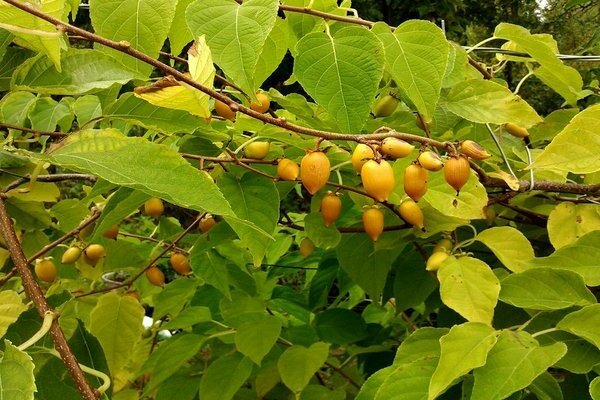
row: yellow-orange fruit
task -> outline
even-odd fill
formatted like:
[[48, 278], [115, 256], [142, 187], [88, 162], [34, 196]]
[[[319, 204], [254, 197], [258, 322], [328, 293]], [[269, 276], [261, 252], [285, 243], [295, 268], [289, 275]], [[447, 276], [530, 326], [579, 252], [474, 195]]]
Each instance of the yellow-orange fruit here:
[[159, 198], [151, 198], [144, 203], [144, 213], [149, 216], [153, 218], [159, 218], [164, 211], [164, 206], [162, 200]]
[[426, 270], [429, 271], [437, 271], [440, 267], [443, 262], [450, 256], [447, 252], [434, 252], [428, 259], [426, 263]]
[[504, 126], [504, 130], [515, 137], [522, 138], [529, 136], [528, 130], [515, 124], [511, 123], [506, 123]]
[[216, 225], [216, 221], [212, 215], [210, 214], [206, 214], [199, 222], [199, 228], [201, 232], [206, 233]]
[[84, 251], [85, 261], [89, 264], [93, 266], [97, 264], [100, 259], [106, 256], [106, 251], [103, 245], [97, 244], [92, 244], [87, 246]]
[[181, 253], [177, 252], [173, 252], [170, 257], [170, 262], [171, 266], [177, 273], [181, 275], [185, 275], [189, 274], [191, 270], [189, 261], [187, 256]]
[[424, 168], [430, 171], [440, 171], [443, 167], [443, 163], [440, 157], [435, 153], [431, 151], [425, 151], [419, 155], [418, 160], [419, 164]]
[[76, 246], [72, 246], [65, 251], [62, 256], [61, 261], [62, 264], [70, 264], [74, 263], [78, 260], [81, 255], [82, 252], [81, 248], [80, 248]]
[[335, 193], [330, 191], [321, 199], [320, 209], [324, 222], [325, 226], [329, 226], [336, 221], [339, 217], [341, 212], [342, 204], [340, 197]]
[[250, 143], [244, 147], [244, 153], [248, 158], [260, 160], [264, 159], [267, 155], [269, 151], [270, 147], [270, 143], [261, 141], [255, 141]]
[[399, 100], [389, 94], [384, 96], [377, 100], [374, 106], [373, 110], [375, 117], [386, 117], [391, 115], [396, 109], [399, 103]]
[[467, 156], [473, 159], [478, 160], [483, 160], [488, 158], [491, 156], [482, 146], [475, 142], [470, 140], [466, 140], [461, 143], [459, 148], [462, 153]]
[[447, 183], [455, 189], [458, 193], [462, 187], [466, 184], [469, 178], [470, 174], [470, 166], [468, 160], [464, 157], [459, 156], [457, 157], [450, 157], [447, 161], [444, 167], [444, 177]]
[[330, 161], [324, 153], [319, 151], [307, 153], [301, 160], [300, 172], [302, 183], [311, 195], [315, 193], [326, 185], [330, 175]]
[[315, 246], [313, 242], [308, 237], [304, 237], [300, 243], [299, 247], [299, 251], [300, 255], [304, 258], [308, 258], [314, 251], [315, 250]]
[[427, 171], [421, 166], [417, 164], [410, 164], [406, 169], [404, 175], [404, 189], [405, 193], [415, 201], [418, 201], [427, 191], [428, 186], [427, 175]]
[[117, 225], [113, 225], [113, 226], [103, 233], [103, 237], [114, 240], [117, 238], [119, 230], [119, 226]]
[[411, 199], [407, 199], [400, 204], [397, 209], [403, 219], [408, 223], [420, 229], [424, 229], [424, 216], [420, 208], [415, 201]]
[[216, 113], [223, 118], [229, 120], [234, 121], [236, 117], [236, 112], [231, 109], [227, 104], [218, 100], [215, 100], [214, 108]]
[[149, 282], [153, 285], [161, 287], [163, 286], [165, 282], [165, 278], [164, 274], [160, 269], [155, 266], [152, 266], [146, 270], [145, 274]]
[[281, 179], [287, 181], [295, 181], [298, 177], [300, 172], [300, 168], [298, 164], [294, 161], [289, 159], [284, 158], [279, 161], [277, 165], [277, 176]]
[[37, 259], [34, 269], [36, 276], [41, 280], [47, 282], [51, 282], [55, 280], [57, 276], [57, 270], [55, 264], [51, 260], [47, 259]]
[[433, 253], [440, 252], [447, 252], [447, 253], [451, 252], [454, 246], [453, 242], [449, 239], [447, 238], [443, 238], [437, 243], [436, 244], [433, 250]]
[[268, 111], [270, 106], [270, 100], [269, 96], [264, 93], [258, 93], [256, 94], [257, 100], [251, 102], [250, 107], [251, 109], [260, 113], [264, 113]]
[[394, 173], [390, 164], [384, 160], [378, 162], [374, 160], [370, 160], [364, 164], [361, 170], [361, 180], [364, 188], [367, 193], [378, 201], [382, 202], [387, 201], [389, 196], [393, 191], [395, 183]]
[[363, 224], [365, 231], [373, 241], [377, 241], [379, 237], [382, 233], [384, 228], [384, 217], [383, 212], [378, 208], [374, 207], [370, 207], [363, 210], [362, 218]]
[[354, 170], [358, 173], [360, 173], [363, 166], [367, 161], [372, 160], [375, 156], [373, 149], [369, 146], [363, 143], [359, 143], [354, 150], [352, 155], [351, 160]]
[[386, 155], [393, 158], [400, 158], [405, 157], [411, 153], [414, 149], [414, 146], [407, 142], [403, 140], [396, 138], [390, 137], [383, 140], [381, 147], [381, 152]]

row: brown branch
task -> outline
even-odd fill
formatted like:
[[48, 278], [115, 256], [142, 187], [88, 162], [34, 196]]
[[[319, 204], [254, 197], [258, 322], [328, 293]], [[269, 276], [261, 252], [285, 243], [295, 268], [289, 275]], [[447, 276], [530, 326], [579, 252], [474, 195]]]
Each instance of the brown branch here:
[[[95, 182], [97, 179], [95, 176], [82, 174], [68, 173], [70, 174], [63, 174], [41, 175], [35, 177], [35, 181], [46, 183], [51, 182], [58, 182], [68, 180], [83, 180], [91, 182]], [[32, 179], [31, 175], [21, 176], [17, 181], [12, 182], [3, 189], [0, 193], [6, 193], [28, 182]], [[5, 171], [1, 170], [0, 172], [5, 173]]]
[[[564, 183], [549, 181], [536, 181], [533, 190], [538, 190], [546, 192], [565, 193], [584, 195], [588, 195], [594, 197], [600, 196], [600, 184], [588, 184], [568, 183]], [[506, 182], [500, 179], [489, 179], [489, 181], [483, 184], [487, 187], [509, 188]], [[519, 189], [514, 192], [525, 192], [530, 190], [531, 183], [528, 181], [519, 181]]]
[[[47, 312], [55, 312], [48, 303], [41, 288], [36, 281], [31, 271], [28, 266], [28, 261], [25, 256], [16, 234], [14, 227], [5, 207], [4, 200], [0, 197], [0, 231], [6, 242], [12, 259], [21, 278], [23, 286], [28, 297], [32, 300], [39, 315], [43, 318]], [[79, 392], [84, 400], [96, 400], [97, 396], [87, 380], [67, 342], [66, 338], [58, 323], [56, 318], [52, 323], [50, 333], [56, 349], [60, 355]]]
[[489, 80], [493, 79], [493, 77], [481, 64], [470, 57], [468, 57], [468, 61], [470, 65], [474, 67], [478, 72], [480, 72], [485, 79]]
[[4, 123], [0, 123], [0, 128], [4, 128], [22, 131], [25, 132], [32, 133], [36, 136], [45, 136], [56, 137], [61, 138], [66, 136], [69, 134], [62, 132], [57, 132], [41, 131], [29, 128], [22, 127], [10, 124]]
[[[365, 229], [362, 227], [340, 227], [336, 229], [341, 233], [364, 233]], [[409, 224], [404, 224], [400, 225], [393, 225], [384, 227], [384, 232], [396, 231], [410, 228], [413, 227]], [[280, 221], [279, 224], [286, 227], [300, 231], [304, 231], [306, 229], [302, 226], [291, 222], [286, 222]]]

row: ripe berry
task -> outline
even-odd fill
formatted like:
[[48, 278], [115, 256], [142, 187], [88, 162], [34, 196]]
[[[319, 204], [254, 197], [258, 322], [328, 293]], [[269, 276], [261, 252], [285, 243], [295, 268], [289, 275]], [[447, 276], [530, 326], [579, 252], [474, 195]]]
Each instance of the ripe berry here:
[[216, 221], [212, 215], [210, 214], [206, 214], [199, 222], [199, 228], [202, 233], [206, 233], [216, 225]]
[[361, 170], [361, 178], [365, 191], [379, 202], [387, 201], [389, 196], [393, 191], [395, 183], [394, 173], [390, 164], [384, 160], [378, 162], [374, 160], [370, 160], [364, 164]]
[[351, 160], [354, 170], [358, 173], [360, 173], [363, 165], [369, 160], [374, 159], [375, 155], [371, 147], [363, 143], [359, 143], [354, 150], [352, 155]]
[[445, 252], [434, 252], [428, 259], [426, 263], [426, 270], [429, 271], [437, 271], [440, 267], [443, 262], [449, 257], [449, 254]]
[[306, 259], [307, 258], [314, 252], [315, 248], [315, 246], [313, 242], [308, 237], [304, 237], [300, 243], [299, 248], [299, 252], [302, 257]]
[[101, 258], [106, 257], [106, 250], [102, 245], [98, 244], [92, 244], [85, 248], [84, 252], [85, 260], [89, 265], [95, 266]]
[[462, 153], [467, 156], [473, 159], [478, 160], [483, 160], [488, 158], [491, 156], [482, 146], [475, 142], [470, 140], [466, 140], [461, 143], [459, 148]]
[[264, 113], [268, 111], [270, 106], [270, 101], [269, 96], [264, 93], [258, 93], [256, 94], [257, 100], [251, 101], [250, 107], [251, 109], [260, 113]]
[[375, 104], [373, 110], [375, 117], [386, 117], [391, 115], [396, 109], [399, 103], [398, 99], [388, 94], [380, 98]]
[[320, 209], [325, 225], [325, 226], [329, 227], [333, 223], [339, 218], [341, 211], [342, 203], [340, 198], [338, 194], [329, 191], [321, 200]]
[[443, 167], [443, 163], [439, 156], [435, 153], [431, 151], [425, 151], [419, 155], [418, 160], [419, 164], [424, 168], [430, 171], [440, 171]]
[[381, 152], [386, 155], [393, 158], [400, 158], [405, 157], [411, 153], [414, 149], [414, 146], [407, 142], [403, 140], [396, 138], [390, 137], [383, 140], [381, 147]]
[[301, 160], [301, 179], [303, 184], [311, 195], [315, 193], [326, 185], [330, 175], [330, 163], [328, 158], [322, 151], [308, 152]]
[[119, 231], [119, 227], [118, 225], [114, 225], [102, 234], [105, 238], [113, 240], [116, 240]]
[[382, 233], [384, 228], [384, 217], [383, 213], [379, 208], [375, 207], [369, 207], [364, 210], [362, 216], [363, 225], [366, 233], [368, 234], [373, 241], [377, 241], [379, 237]]
[[424, 229], [424, 216], [420, 208], [415, 201], [411, 199], [407, 199], [400, 204], [397, 209], [401, 217], [408, 223], [419, 229]]
[[214, 108], [216, 113], [223, 118], [229, 120], [234, 121], [236, 117], [236, 112], [231, 109], [227, 104], [218, 100], [215, 100]]
[[34, 269], [36, 276], [41, 280], [47, 282], [51, 282], [55, 280], [57, 276], [57, 270], [54, 263], [49, 259], [37, 259]]
[[186, 275], [190, 273], [190, 264], [187, 256], [181, 253], [177, 252], [173, 252], [170, 257], [170, 262], [171, 266], [178, 274], [182, 275]]
[[79, 258], [80, 257], [82, 252], [81, 248], [76, 246], [72, 246], [65, 251], [62, 256], [61, 261], [62, 264], [72, 264], [76, 262]]
[[165, 277], [163, 273], [160, 269], [155, 266], [152, 266], [146, 270], [145, 274], [150, 283], [153, 285], [161, 287], [164, 285], [165, 281]]
[[515, 124], [511, 123], [506, 123], [504, 126], [504, 130], [515, 137], [522, 138], [529, 136], [528, 130]]
[[440, 252], [444, 252], [449, 253], [453, 250], [454, 244], [451, 240], [447, 238], [443, 238], [436, 244], [433, 250], [433, 253]]
[[418, 201], [427, 191], [428, 184], [427, 177], [427, 171], [421, 166], [417, 164], [410, 164], [406, 169], [404, 175], [404, 189], [405, 193], [415, 201]]
[[162, 200], [159, 198], [151, 198], [145, 202], [144, 207], [144, 213], [149, 216], [153, 218], [159, 218], [164, 211], [164, 206]]
[[261, 160], [265, 158], [268, 154], [270, 147], [270, 142], [255, 141], [250, 143], [244, 147], [244, 153], [247, 157], [252, 159]]
[[294, 181], [299, 177], [300, 168], [296, 162], [285, 158], [279, 161], [277, 165], [277, 175], [281, 180], [290, 181]]
[[469, 178], [470, 174], [470, 166], [468, 161], [465, 157], [459, 156], [449, 158], [444, 167], [444, 177], [447, 183], [451, 186], [457, 191], [457, 195], [462, 187], [466, 184]]

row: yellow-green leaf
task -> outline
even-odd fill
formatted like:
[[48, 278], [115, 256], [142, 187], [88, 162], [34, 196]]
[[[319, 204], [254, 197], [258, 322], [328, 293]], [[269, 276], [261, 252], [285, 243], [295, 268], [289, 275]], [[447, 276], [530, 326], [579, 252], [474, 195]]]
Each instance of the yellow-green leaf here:
[[503, 227], [495, 227], [487, 229], [477, 235], [476, 239], [482, 242], [492, 251], [505, 267], [514, 272], [520, 272], [528, 268], [528, 261], [534, 258], [534, 251], [528, 239], [518, 230], [508, 226]]
[[4, 336], [9, 326], [16, 321], [21, 313], [28, 309], [23, 303], [18, 293], [12, 290], [8, 290], [0, 292], [0, 337]]
[[547, 228], [550, 240], [556, 250], [566, 245], [574, 243], [583, 235], [594, 230], [600, 230], [600, 206], [589, 204], [576, 204], [568, 202], [564, 202], [557, 205], [549, 215]]

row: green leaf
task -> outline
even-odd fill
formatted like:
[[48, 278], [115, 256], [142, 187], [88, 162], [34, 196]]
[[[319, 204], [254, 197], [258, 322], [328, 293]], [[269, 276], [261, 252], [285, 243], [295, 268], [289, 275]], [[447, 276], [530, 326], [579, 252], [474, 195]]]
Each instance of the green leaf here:
[[254, 80], [254, 72], [268, 36], [275, 24], [278, 7], [278, 0], [246, 0], [241, 6], [233, 0], [197, 0], [188, 7], [186, 12], [187, 24], [194, 37], [206, 35], [208, 44], [212, 52], [213, 59], [231, 80], [235, 82], [246, 92], [251, 94], [255, 93], [259, 83]]
[[571, 313], [564, 317], [556, 326], [559, 329], [569, 332], [586, 340], [600, 348], [600, 332], [597, 327], [600, 326], [600, 304], [593, 304]]
[[322, 342], [318, 342], [313, 344], [308, 348], [299, 345], [295, 345], [286, 349], [280, 357], [278, 361], [278, 369], [282, 382], [291, 390], [296, 393], [301, 392], [313, 376], [326, 361], [329, 353], [329, 345]]
[[[383, 248], [379, 249], [375, 247], [373, 242], [365, 233], [344, 235], [337, 249], [337, 255], [341, 267], [350, 277], [355, 282], [369, 294], [373, 299], [378, 299], [384, 288], [386, 279], [392, 263], [402, 251], [401, 247], [397, 246], [389, 248]], [[385, 239], [385, 235], [380, 238], [380, 241]]]
[[[254, 224], [269, 234], [273, 234], [279, 218], [279, 194], [274, 183], [270, 180], [252, 173], [246, 173], [239, 179], [229, 174], [221, 176], [218, 181], [218, 185], [224, 195], [230, 203], [233, 210], [238, 217]], [[249, 234], [242, 239], [243, 244], [249, 248], [253, 256], [254, 264], [259, 265], [263, 258], [267, 247], [270, 242], [263, 237]]]
[[8, 47], [3, 57], [0, 62], [0, 90], [7, 91], [10, 89], [10, 85], [14, 71], [23, 64], [26, 60], [34, 55], [34, 53], [26, 49], [17, 47]]
[[182, 50], [187, 44], [193, 40], [192, 34], [187, 26], [185, 18], [185, 13], [188, 6], [196, 0], [178, 0], [176, 6], [175, 12], [168, 36], [172, 54], [176, 55], [180, 54]]
[[[168, 0], [109, 0], [100, 2], [94, 1], [90, 3], [90, 17], [96, 34], [108, 39], [116, 41], [127, 41], [132, 48], [140, 51], [153, 58], [157, 58], [169, 31], [175, 12], [176, 2]], [[110, 56], [129, 69], [135, 72], [138, 78], [148, 78], [153, 67], [130, 56], [129, 54], [96, 44], [95, 46], [102, 52]]]
[[212, 320], [211, 310], [207, 307], [201, 306], [187, 306], [174, 318], [168, 322], [161, 326], [161, 328], [168, 330], [182, 329], [187, 328], [202, 322], [207, 322]]
[[200, 397], [204, 400], [230, 400], [249, 377], [252, 371], [253, 363], [247, 358], [238, 353], [234, 353], [216, 359], [204, 372], [200, 385]]
[[228, 261], [214, 250], [204, 251], [197, 251], [195, 245], [190, 256], [190, 262], [191, 268], [195, 275], [202, 279], [208, 284], [212, 285], [228, 298], [231, 298], [229, 286], [229, 276], [226, 267]]
[[326, 387], [318, 385], [308, 385], [302, 392], [299, 400], [346, 400], [346, 393], [344, 389], [340, 388], [333, 390], [331, 390]]
[[37, 99], [36, 96], [28, 92], [10, 92], [0, 100], [0, 121], [3, 122], [19, 126], [24, 126], [29, 113], [32, 107], [34, 106]]
[[[108, 365], [101, 346], [98, 340], [86, 330], [82, 320], [77, 320], [77, 326], [74, 333], [71, 337], [68, 342], [78, 362], [96, 370], [109, 374]], [[95, 387], [101, 386], [104, 382], [98, 377], [88, 377], [90, 383]], [[66, 373], [66, 369], [61, 359], [59, 363], [63, 364], [62, 368]], [[75, 387], [74, 382], [72, 387]]]
[[543, 344], [549, 344], [559, 342], [566, 344], [568, 349], [567, 352], [553, 367], [563, 369], [578, 374], [584, 374], [588, 373], [598, 364], [600, 364], [600, 349], [596, 347], [587, 341], [567, 332], [557, 331], [540, 336], [538, 340]]
[[[18, 38], [17, 42], [24, 47], [30, 48], [35, 51], [46, 55], [58, 71], [61, 71], [60, 51], [66, 47], [62, 33], [57, 31], [57, 27], [53, 24], [20, 9], [3, 1], [0, 5], [0, 22], [4, 24], [3, 28], [9, 30]], [[64, 21], [66, 16], [64, 12], [65, 6], [64, 0], [47, 0], [37, 3], [36, 10], [50, 16], [58, 19]], [[39, 31], [34, 33], [26, 33], [28, 30]], [[45, 32], [47, 34], [39, 34]]]
[[358, 133], [365, 123], [370, 111], [383, 71], [383, 47], [374, 34], [362, 27], [347, 26], [332, 33], [316, 32], [306, 35], [297, 43], [294, 67], [294, 75], [305, 90], [318, 104], [325, 108], [333, 120], [335, 120], [341, 131], [347, 133]]
[[366, 321], [360, 315], [353, 311], [339, 308], [332, 308], [317, 314], [313, 323], [320, 338], [324, 341], [341, 345], [345, 345], [356, 342], [368, 336]]
[[15, 290], [11, 290], [0, 291], [0, 338], [4, 336], [9, 326], [17, 320], [20, 314], [27, 310], [27, 306], [23, 304], [19, 295]]
[[118, 225], [133, 213], [138, 211], [139, 207], [151, 197], [143, 192], [124, 187], [118, 189], [110, 196], [103, 209], [100, 217], [96, 223], [94, 231], [89, 240], [91, 242], [97, 241], [100, 237], [105, 232], [115, 225]]
[[600, 170], [600, 160], [598, 156], [600, 152], [600, 138], [596, 133], [597, 126], [600, 126], [600, 104], [590, 107], [577, 114], [571, 121], [552, 141], [535, 160], [528, 168], [533, 169], [545, 169], [575, 173], [576, 174], [586, 174], [595, 172]]
[[163, 290], [153, 296], [154, 309], [153, 316], [153, 320], [158, 320], [168, 315], [172, 318], [176, 317], [191, 299], [200, 283], [198, 279], [191, 278], [189, 279], [176, 279], [164, 286]]
[[528, 268], [528, 261], [532, 260], [535, 256], [533, 249], [529, 241], [522, 232], [514, 228], [507, 226], [502, 227], [494, 227], [484, 230], [476, 236], [477, 240], [485, 244], [496, 256], [503, 264], [508, 269], [514, 272], [522, 272]]
[[51, 218], [43, 203], [34, 201], [24, 201], [14, 197], [7, 200], [6, 205], [7, 210], [10, 216], [16, 220], [19, 227], [28, 230], [45, 229], [52, 224]]
[[109, 119], [123, 120], [143, 127], [148, 129], [155, 130], [166, 133], [174, 133], [181, 132], [192, 133], [200, 126], [205, 124], [202, 119], [185, 111], [178, 110], [155, 106], [133, 95], [134, 94], [130, 92], [124, 94], [106, 110], [104, 116]]
[[439, 358], [441, 349], [440, 344], [440, 339], [444, 336], [448, 334], [449, 330], [446, 328], [437, 328], [426, 327], [418, 329], [412, 333], [402, 342], [398, 349], [393, 363], [394, 365], [410, 363], [420, 359], [429, 358]]
[[34, 370], [34, 364], [32, 358], [26, 353], [11, 344], [10, 341], [4, 340], [5, 349], [0, 360], [0, 376], [2, 377], [0, 387], [0, 397], [4, 400], [33, 400], [36, 388], [33, 370]]
[[497, 342], [489, 353], [485, 365], [474, 370], [475, 381], [471, 399], [499, 400], [504, 399], [513, 393], [526, 387], [533, 382], [535, 378], [544, 372], [561, 358], [566, 353], [567, 349], [563, 342], [541, 347], [527, 332], [520, 332], [502, 331]]
[[543, 121], [533, 108], [519, 96], [514, 94], [504, 86], [488, 80], [471, 79], [459, 83], [451, 88], [446, 99], [448, 109], [455, 114], [472, 122], [500, 124], [511, 122], [524, 127], [529, 127]]
[[403, 310], [416, 307], [425, 301], [429, 296], [437, 287], [438, 282], [425, 268], [425, 264], [421, 255], [411, 249], [411, 251], [405, 252], [394, 262], [393, 269], [395, 273], [394, 283], [393, 287], [396, 306], [396, 310]]
[[563, 396], [561, 388], [555, 378], [548, 372], [544, 372], [536, 378], [528, 388], [531, 392], [537, 396], [538, 400], [563, 400]]
[[593, 400], [600, 400], [600, 377], [596, 377], [590, 382], [589, 391], [591, 396]]
[[95, 50], [87, 49], [71, 49], [61, 57], [62, 71], [58, 72], [52, 62], [46, 58], [38, 56], [25, 61], [14, 73], [11, 85], [13, 90], [27, 90], [42, 94], [55, 95], [77, 95], [108, 88], [114, 84], [125, 84], [134, 77], [133, 73], [124, 69], [114, 59]]
[[495, 37], [509, 40], [518, 45], [518, 51], [525, 52], [531, 55], [542, 66], [535, 70], [535, 75], [546, 84], [556, 91], [570, 104], [575, 105], [578, 99], [582, 98], [584, 95], [582, 91], [583, 81], [577, 70], [571, 67], [565, 66], [561, 60], [557, 58], [554, 50], [539, 35], [531, 35], [529, 31], [521, 26], [505, 23], [500, 23], [496, 28], [494, 32]]
[[528, 263], [531, 267], [541, 267], [568, 270], [575, 272], [582, 276], [587, 286], [600, 286], [600, 275], [598, 267], [598, 261], [600, 258], [600, 248], [597, 243], [600, 243], [600, 231], [593, 231], [586, 234], [573, 244], [567, 245], [557, 250], [549, 256], [531, 259]]
[[187, 361], [196, 355], [200, 350], [204, 342], [204, 338], [199, 335], [182, 333], [162, 342], [158, 349], [152, 352], [150, 356], [141, 369], [140, 374], [150, 373], [150, 380], [144, 388], [144, 393], [150, 393], [179, 370], [183, 365]]
[[550, 240], [555, 250], [575, 242], [583, 235], [594, 230], [600, 230], [600, 208], [595, 205], [589, 204], [577, 204], [569, 202], [561, 202], [549, 214], [547, 229]]
[[582, 277], [574, 272], [563, 270], [558, 270], [543, 268], [536, 268], [509, 275], [501, 281], [500, 300], [516, 307], [537, 310], [551, 310], [567, 308], [573, 306], [585, 306], [596, 302], [595, 297], [586, 287]]
[[443, 263], [438, 272], [438, 278], [440, 282], [440, 293], [442, 302], [469, 321], [491, 324], [500, 289], [500, 284], [498, 279], [488, 266], [481, 260], [469, 257], [456, 258], [452, 257]]
[[334, 248], [338, 245], [341, 239], [341, 235], [334, 224], [326, 227], [321, 214], [316, 212], [307, 214], [304, 219], [305, 231], [308, 237], [312, 240], [316, 247], [325, 249]]
[[488, 353], [496, 343], [499, 333], [489, 326], [480, 323], [472, 322], [468, 322], [460, 325], [456, 325], [450, 329], [449, 333], [440, 339], [441, 351], [439, 362], [431, 378], [428, 399], [432, 400], [442, 393], [459, 378], [475, 368], [485, 365]]
[[241, 324], [237, 327], [237, 331], [235, 335], [235, 343], [238, 351], [248, 357], [255, 363], [259, 365], [263, 359], [273, 347], [280, 335], [282, 326], [280, 320], [273, 316], [259, 313], [257, 314], [247, 314]]
[[68, 106], [63, 102], [58, 102], [49, 97], [39, 97], [29, 114], [29, 118], [32, 124], [33, 129], [44, 131], [55, 131], [60, 120], [71, 115], [72, 117], [72, 112]]
[[373, 27], [373, 31], [381, 41], [385, 48], [385, 60], [386, 68], [403, 93], [415, 106], [418, 112], [429, 122], [431, 121], [440, 93], [448, 62], [449, 45], [442, 30], [431, 22], [420, 20], [410, 20], [399, 25], [393, 33], [385, 23], [378, 23]]
[[115, 293], [108, 293], [100, 297], [95, 307], [91, 312], [89, 330], [99, 341], [102, 346], [111, 374], [115, 374], [126, 365], [132, 355], [134, 344], [138, 341], [143, 330], [142, 321], [144, 315], [144, 311], [139, 302], [129, 296], [120, 296]]
[[257, 86], [259, 86], [272, 74], [282, 61], [288, 49], [288, 25], [286, 21], [280, 18], [277, 18], [273, 28], [267, 38], [263, 49], [258, 60], [254, 74], [254, 79]]

